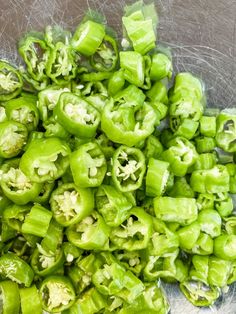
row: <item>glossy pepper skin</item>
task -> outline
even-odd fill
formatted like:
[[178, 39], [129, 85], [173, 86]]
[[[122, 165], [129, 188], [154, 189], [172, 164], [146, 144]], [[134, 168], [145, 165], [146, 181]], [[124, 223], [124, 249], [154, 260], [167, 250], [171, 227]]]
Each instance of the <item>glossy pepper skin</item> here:
[[105, 295], [114, 295], [119, 297], [129, 303], [131, 303], [141, 294], [144, 289], [144, 286], [140, 279], [137, 278], [132, 272], [128, 271], [121, 265], [118, 262], [113, 256], [108, 253], [101, 253], [104, 261], [102, 267], [95, 272], [92, 277], [92, 281], [98, 290], [100, 292]]
[[0, 101], [6, 101], [16, 97], [18, 95], [19, 95], [22, 89], [23, 83], [21, 75], [19, 71], [14, 67], [7, 62], [2, 60], [0, 60]]
[[61, 185], [56, 189], [53, 192], [50, 198], [50, 203], [52, 212], [55, 219], [59, 224], [66, 227], [70, 225], [74, 224], [80, 221], [91, 213], [94, 207], [94, 199], [93, 192], [89, 189], [79, 188], [73, 183], [66, 183]]
[[104, 155], [98, 144], [94, 142], [89, 142], [78, 147], [78, 149], [71, 154], [70, 159], [70, 166], [75, 184], [79, 187], [84, 188], [93, 187], [97, 187], [101, 185], [105, 176], [107, 169], [106, 160]]
[[203, 170], [199, 170], [193, 171], [193, 172], [190, 179], [190, 184], [192, 188], [195, 192], [204, 193], [215, 193], [228, 192], [230, 188], [229, 186], [229, 182], [230, 178], [227, 169], [224, 165], [216, 165], [211, 169]]
[[35, 285], [30, 286], [32, 287], [26, 288], [21, 288], [19, 292], [20, 292], [21, 307], [22, 313], [23, 314], [31, 314], [32, 312], [32, 310], [34, 314], [41, 314], [42, 312], [42, 307], [40, 299], [38, 290]]
[[130, 212], [128, 217], [119, 227], [112, 228], [110, 238], [113, 243], [120, 249], [123, 249], [129, 251], [140, 250], [146, 248], [151, 237], [153, 229], [153, 224], [151, 216], [145, 212], [142, 208], [134, 207]]
[[130, 209], [136, 204], [131, 198], [129, 193], [123, 193], [114, 187], [110, 185], [101, 185], [98, 189], [95, 198], [96, 207], [98, 211], [103, 217], [107, 225], [113, 227], [117, 227], [122, 224], [124, 220], [128, 218]]
[[121, 145], [115, 152], [112, 159], [112, 169], [111, 173], [112, 179], [116, 188], [122, 192], [128, 192], [136, 190], [141, 186], [145, 172], [146, 168], [145, 162], [145, 158], [142, 152], [138, 148]]
[[169, 148], [162, 153], [161, 157], [162, 157], [164, 161], [169, 162], [170, 166], [170, 169], [173, 174], [177, 176], [185, 176], [189, 168], [189, 167], [193, 165], [197, 159], [198, 155], [194, 146], [191, 142], [186, 139], [182, 137], [176, 137], [168, 142], [168, 144], [167, 144]]
[[1, 180], [0, 184], [3, 192], [10, 200], [16, 204], [20, 205], [24, 205], [30, 202], [35, 200], [35, 199], [39, 194], [42, 188], [42, 184], [33, 182], [23, 173], [19, 167], [20, 159], [16, 158], [17, 159], [12, 159], [4, 163], [1, 168]]
[[85, 100], [80, 97], [68, 92], [69, 93], [62, 93], [54, 110], [54, 116], [57, 122], [63, 126], [67, 131], [79, 137], [92, 138], [95, 134], [98, 126], [100, 122], [100, 115], [98, 111], [91, 105]]
[[225, 151], [228, 152], [235, 152], [236, 150], [235, 140], [236, 138], [236, 113], [234, 108], [230, 108], [232, 109], [226, 109], [221, 111], [216, 120], [216, 141], [217, 145]]
[[14, 282], [9, 280], [5, 280], [0, 282], [0, 289], [3, 301], [1, 307], [2, 314], [16, 314], [20, 313], [20, 307], [21, 303], [20, 302], [20, 298], [19, 289], [17, 283]]
[[167, 197], [163, 196], [165, 197], [158, 197], [154, 198], [154, 209], [156, 217], [164, 221], [165, 222], [176, 222], [184, 226], [184, 225], [188, 225], [197, 220], [198, 216], [198, 210], [196, 202], [197, 201], [193, 198], [180, 198], [182, 197], [176, 198]]
[[58, 276], [50, 276], [45, 279], [42, 283], [39, 291], [40, 297], [42, 304], [43, 309], [52, 313], [60, 312], [67, 309], [72, 306], [75, 301], [75, 292], [73, 287], [69, 279], [63, 276]]
[[30, 266], [22, 259], [17, 256], [13, 253], [6, 253], [0, 257], [0, 275], [4, 277], [12, 280], [24, 285], [28, 288], [30, 286], [32, 282], [34, 277], [34, 273]]
[[57, 138], [50, 138], [46, 139], [38, 139], [33, 141], [28, 148], [21, 158], [20, 163], [20, 168], [24, 173], [28, 177], [34, 182], [38, 182], [41, 183], [47, 181], [52, 181], [58, 178], [64, 174], [69, 165], [69, 161], [70, 149], [68, 145], [64, 142]]
[[133, 85], [131, 85], [116, 95], [115, 94], [114, 100], [111, 99], [107, 101], [101, 116], [101, 127], [103, 131], [111, 141], [129, 146], [133, 146], [137, 144], [141, 141], [145, 139], [152, 133], [154, 129], [154, 125], [156, 121], [156, 117], [154, 109], [148, 104], [143, 102], [145, 97], [143, 93], [137, 88]]
[[29, 132], [36, 129], [37, 126], [39, 121], [39, 115], [38, 110], [36, 106], [36, 100], [37, 98], [33, 96], [22, 96], [20, 97], [15, 99], [9, 100], [6, 104], [6, 114], [8, 119], [11, 120], [21, 123], [26, 126]]
[[5, 158], [9, 158], [16, 157], [21, 152], [23, 148], [26, 143], [28, 136], [28, 132], [26, 126], [21, 123], [14, 121], [6, 121], [0, 123], [0, 157]]
[[105, 224], [104, 220], [101, 215], [94, 211], [90, 215], [86, 217], [82, 220], [72, 225], [67, 228], [66, 233], [68, 239], [71, 243], [80, 248], [86, 250], [102, 250], [107, 242], [108, 242], [108, 238], [110, 233], [110, 227]]

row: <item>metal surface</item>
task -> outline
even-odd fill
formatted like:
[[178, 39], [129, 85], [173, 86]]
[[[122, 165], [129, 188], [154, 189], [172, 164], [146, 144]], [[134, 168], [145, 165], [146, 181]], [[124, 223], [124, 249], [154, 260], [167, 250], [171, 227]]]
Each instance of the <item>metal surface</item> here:
[[[222, 108], [235, 106], [236, 90], [236, 0], [155, 0], [160, 15], [159, 34], [159, 40], [172, 48], [173, 58], [176, 71], [190, 71], [201, 77], [205, 83], [208, 97], [208, 105]], [[0, 0], [0, 58], [5, 58], [14, 62], [18, 61], [16, 50], [17, 41], [25, 31], [33, 30], [42, 30], [44, 26], [51, 24], [58, 24], [73, 29], [80, 21], [84, 13], [89, 7], [105, 14], [109, 23], [119, 32], [121, 28], [121, 15], [124, 4], [131, 1], [117, 0], [5, 0]], [[171, 314], [204, 314], [208, 313], [223, 314], [236, 314], [236, 286], [231, 286], [228, 292], [210, 309], [199, 309], [192, 306], [179, 292], [177, 286], [166, 286], [166, 290], [169, 296], [171, 305]]]

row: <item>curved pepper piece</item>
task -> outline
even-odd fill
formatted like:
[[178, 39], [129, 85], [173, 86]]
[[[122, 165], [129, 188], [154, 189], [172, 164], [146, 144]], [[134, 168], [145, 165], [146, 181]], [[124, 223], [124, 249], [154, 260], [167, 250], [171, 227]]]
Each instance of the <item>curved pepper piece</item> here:
[[7, 158], [9, 158], [16, 157], [22, 150], [27, 141], [28, 133], [26, 126], [21, 123], [14, 121], [6, 121], [0, 123], [0, 157]]
[[118, 249], [123, 249], [128, 251], [132, 251], [139, 250], [146, 248], [150, 239], [152, 235], [153, 230], [153, 226], [152, 217], [141, 208], [135, 207], [129, 212], [129, 217], [118, 227], [112, 228], [110, 238], [112, 243], [118, 247]]
[[[0, 291], [2, 299], [1, 309], [1, 313], [4, 314], [16, 314], [20, 313], [20, 304], [21, 306], [19, 290], [17, 283], [16, 283], [12, 281], [5, 280], [7, 281], [1, 281], [0, 284]], [[34, 314], [38, 314], [40, 313], [36, 313]]]
[[62, 93], [54, 110], [54, 116], [57, 122], [61, 124], [67, 131], [79, 137], [83, 137], [88, 138], [92, 137], [96, 134], [96, 130], [100, 122], [100, 115], [98, 111], [85, 100], [80, 97], [75, 95], [71, 93]]
[[123, 146], [122, 144], [115, 152], [112, 159], [112, 169], [111, 173], [113, 181], [116, 187], [122, 192], [128, 192], [136, 190], [141, 186], [145, 172], [146, 168], [145, 162], [145, 158], [142, 152], [138, 148]]
[[45, 139], [35, 139], [30, 145], [26, 151], [21, 158], [20, 163], [20, 168], [24, 173], [28, 177], [34, 182], [38, 182], [53, 181], [55, 180], [64, 174], [69, 165], [69, 161], [70, 149], [68, 145], [64, 142], [57, 138], [49, 138]]
[[30, 286], [32, 282], [34, 277], [34, 273], [30, 266], [22, 259], [12, 253], [6, 253], [0, 257], [0, 273], [2, 277], [8, 278], [20, 284], [24, 284], [27, 288]]
[[4, 163], [1, 168], [1, 177], [0, 184], [2, 189], [4, 193], [10, 200], [16, 204], [20, 205], [24, 205], [30, 202], [35, 200], [35, 199], [39, 194], [42, 188], [42, 184], [33, 182], [22, 172], [19, 166], [20, 159], [12, 159]]
[[64, 226], [68, 226], [77, 223], [90, 214], [94, 207], [94, 199], [92, 191], [89, 189], [84, 189], [76, 187], [76, 185], [72, 183], [66, 183], [68, 184], [63, 184], [53, 191], [50, 200], [51, 209], [53, 213], [54, 218], [60, 225]]
[[7, 62], [0, 60], [0, 101], [6, 101], [16, 97], [21, 92], [23, 84], [22, 78], [19, 71], [14, 67]]
[[78, 149], [71, 154], [70, 159], [70, 166], [72, 174], [75, 184], [79, 187], [85, 188], [90, 187], [97, 187], [101, 185], [105, 176], [107, 168], [106, 160], [104, 155], [98, 144], [95, 142], [89, 142], [78, 147]]
[[133, 146], [139, 143], [143, 140], [147, 138], [154, 130], [154, 126], [156, 122], [156, 115], [154, 110], [151, 105], [143, 102], [144, 98], [144, 94], [137, 88], [132, 85], [130, 85], [127, 89], [117, 94], [114, 100], [110, 99], [106, 104], [102, 113], [101, 122], [101, 128], [108, 138], [114, 142], [122, 144], [129, 146]]
[[67, 309], [71, 307], [75, 301], [75, 292], [73, 287], [69, 279], [63, 276], [49, 276], [43, 281], [40, 287], [39, 293], [42, 304], [43, 309], [52, 313], [57, 313]]
[[232, 234], [222, 234], [214, 240], [214, 254], [218, 257], [227, 260], [232, 260], [236, 259], [236, 235]]
[[226, 109], [221, 111], [216, 120], [216, 141], [217, 145], [225, 151], [228, 152], [236, 152], [236, 112], [234, 108], [230, 108], [232, 109]]

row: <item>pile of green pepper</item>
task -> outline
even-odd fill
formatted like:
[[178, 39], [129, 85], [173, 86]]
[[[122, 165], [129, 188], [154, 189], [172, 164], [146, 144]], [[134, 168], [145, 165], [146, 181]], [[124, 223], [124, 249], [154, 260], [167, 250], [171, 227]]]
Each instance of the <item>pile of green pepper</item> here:
[[157, 15], [153, 4], [145, 5], [140, 1], [125, 8], [123, 19], [123, 38], [120, 48], [114, 32], [91, 16], [87, 15], [73, 34], [57, 26], [47, 26], [44, 33], [28, 32], [19, 43], [19, 52], [25, 63], [19, 70], [5, 61], [0, 61], [0, 274], [0, 311], [4, 314], [58, 313], [71, 314], [117, 313], [122, 314], [167, 314], [170, 308], [160, 281], [179, 283], [182, 293], [196, 306], [210, 306], [236, 278], [236, 218], [231, 194], [236, 193], [236, 166], [234, 162], [236, 150], [236, 109], [227, 109], [217, 113], [206, 108], [206, 99], [202, 82], [191, 73], [177, 73], [172, 85], [172, 60], [169, 52], [156, 44]]

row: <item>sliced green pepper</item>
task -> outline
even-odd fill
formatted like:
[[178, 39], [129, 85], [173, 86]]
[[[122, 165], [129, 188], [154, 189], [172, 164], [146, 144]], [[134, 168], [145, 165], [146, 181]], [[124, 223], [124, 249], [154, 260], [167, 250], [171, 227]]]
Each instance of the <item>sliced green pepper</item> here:
[[127, 194], [121, 192], [115, 188], [109, 185], [101, 185], [98, 189], [95, 198], [96, 203], [96, 207], [98, 211], [103, 217], [107, 225], [113, 227], [117, 227], [121, 224], [128, 218], [130, 209], [135, 205], [130, 199]]
[[6, 253], [0, 257], [0, 273], [4, 278], [8, 278], [20, 284], [24, 284], [27, 288], [28, 287], [30, 286], [32, 282], [34, 277], [34, 273], [30, 266], [23, 260], [14, 254], [12, 253]]
[[100, 116], [98, 111], [85, 100], [80, 97], [75, 95], [71, 93], [62, 93], [56, 106], [54, 109], [54, 114], [56, 121], [62, 125], [67, 131], [79, 137], [93, 137], [100, 122]]
[[35, 199], [39, 194], [42, 188], [42, 183], [35, 183], [30, 180], [21, 170], [19, 166], [20, 159], [11, 159], [3, 164], [1, 168], [1, 180], [0, 184], [3, 191], [6, 196], [13, 202], [20, 205], [23, 205], [35, 200]]
[[223, 234], [218, 237], [214, 239], [214, 254], [218, 257], [227, 260], [232, 260], [236, 259], [236, 235], [232, 234]]
[[38, 291], [35, 285], [32, 286], [28, 288], [21, 288], [20, 290], [21, 310], [22, 314], [31, 314], [32, 312], [35, 314], [41, 314], [42, 312], [42, 307]]
[[235, 145], [236, 137], [236, 113], [234, 108], [230, 108], [232, 109], [226, 109], [221, 111], [216, 120], [216, 141], [217, 145], [225, 151], [228, 152], [235, 152], [236, 150], [236, 143]]
[[188, 225], [197, 220], [198, 216], [198, 210], [196, 202], [197, 201], [193, 198], [186, 198], [178, 197], [180, 198], [162, 197], [158, 197], [154, 198], [154, 209], [156, 217], [166, 222], [175, 222], [179, 223], [184, 226], [184, 225]]
[[17, 156], [22, 150], [27, 141], [28, 133], [26, 126], [21, 123], [14, 121], [6, 121], [0, 123], [0, 157], [7, 158], [11, 158]]
[[153, 224], [151, 216], [145, 212], [142, 208], [134, 207], [129, 213], [129, 217], [119, 226], [112, 229], [110, 237], [111, 241], [120, 249], [123, 249], [129, 251], [141, 250], [146, 248], [150, 239], [152, 235], [153, 229]]
[[67, 228], [66, 233], [69, 242], [82, 249], [89, 250], [102, 250], [108, 239], [110, 232], [110, 227], [106, 225], [102, 217], [98, 213], [94, 211], [88, 216], [83, 219], [83, 220], [72, 225]]
[[20, 161], [20, 168], [24, 173], [28, 177], [34, 182], [39, 182], [52, 181], [58, 178], [64, 174], [69, 165], [69, 161], [70, 149], [68, 145], [64, 142], [57, 138], [48, 138], [46, 139], [38, 139], [33, 141], [30, 145], [27, 150], [23, 155]]
[[50, 203], [52, 212], [55, 219], [60, 225], [64, 226], [68, 226], [76, 223], [80, 221], [91, 213], [94, 207], [94, 199], [92, 191], [89, 189], [84, 189], [76, 187], [74, 183], [68, 183], [60, 185], [57, 189], [56, 188], [53, 192], [50, 199]]
[[129, 147], [122, 145], [115, 151], [112, 160], [112, 173], [111, 171], [113, 181], [116, 187], [122, 192], [128, 192], [136, 190], [141, 186], [145, 172], [146, 168], [145, 163], [145, 158], [142, 152], [138, 149], [133, 147]]
[[99, 146], [96, 142], [92, 142], [81, 145], [76, 151], [71, 154], [70, 161], [70, 166], [75, 184], [80, 187], [86, 188], [87, 187], [96, 187], [101, 185], [105, 176], [107, 168], [105, 156]]
[[[19, 289], [17, 283], [14, 282], [9, 280], [10, 281], [1, 281], [0, 283], [1, 299], [1, 313], [4, 314], [16, 314], [20, 313], [20, 298]], [[25, 313], [23, 312], [23, 314], [27, 314]], [[34, 313], [37, 314], [39, 313]]]
[[123, 51], [119, 53], [120, 59], [120, 66], [123, 71], [125, 80], [127, 80], [129, 83], [139, 87], [142, 87], [144, 83], [144, 75], [145, 65], [143, 56], [139, 53], [134, 51]]
[[61, 276], [48, 276], [42, 283], [39, 291], [43, 309], [52, 313], [57, 313], [67, 309], [71, 307], [75, 301], [75, 292], [73, 287], [69, 279], [65, 277]]
[[7, 62], [0, 60], [0, 101], [6, 101], [10, 99], [15, 98], [21, 91], [23, 85], [22, 78], [18, 70], [11, 65]]

